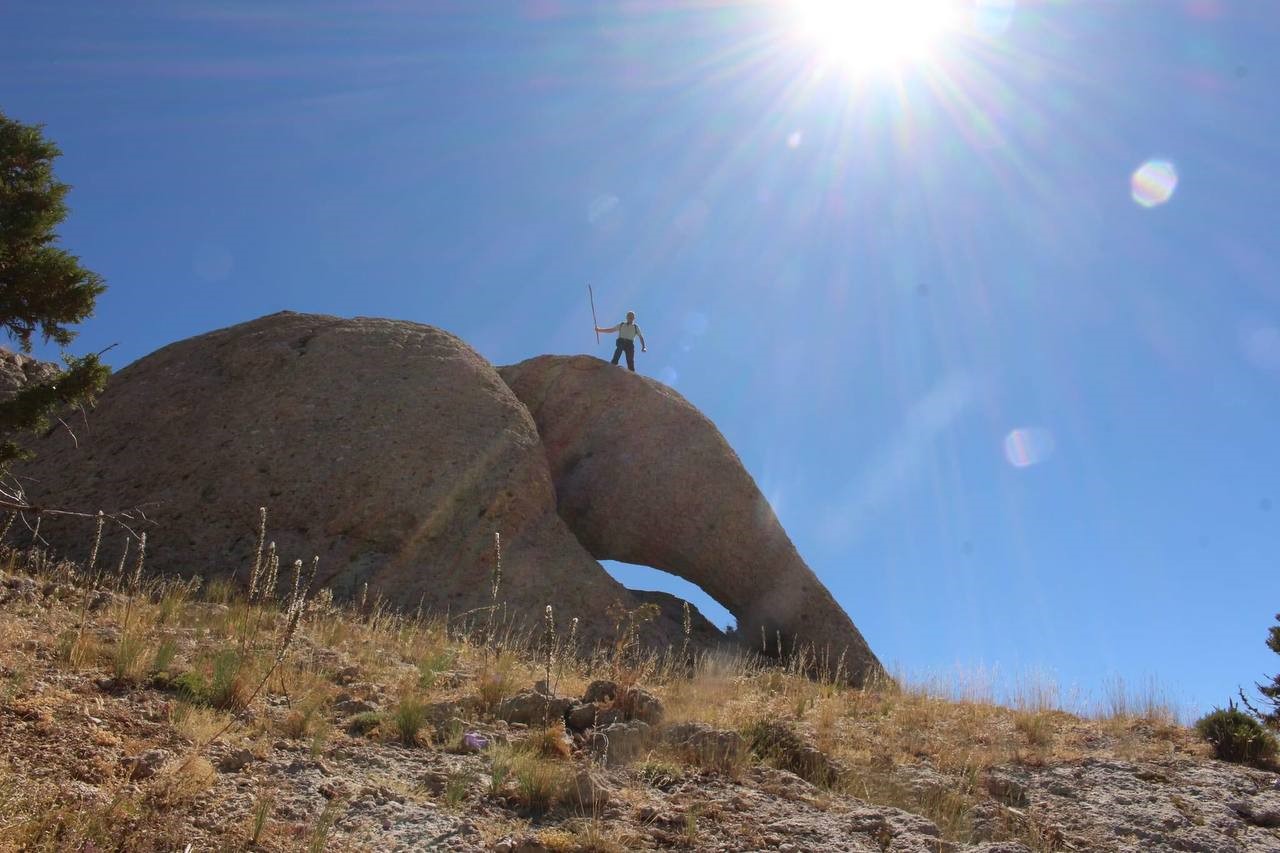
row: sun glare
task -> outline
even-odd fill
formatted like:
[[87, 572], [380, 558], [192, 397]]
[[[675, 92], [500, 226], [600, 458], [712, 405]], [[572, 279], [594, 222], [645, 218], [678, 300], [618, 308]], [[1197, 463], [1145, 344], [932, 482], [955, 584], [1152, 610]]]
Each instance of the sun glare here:
[[928, 59], [939, 38], [956, 24], [955, 0], [794, 0], [794, 9], [799, 28], [803, 36], [815, 43], [828, 61], [853, 70], [870, 70], [896, 67], [903, 63]]

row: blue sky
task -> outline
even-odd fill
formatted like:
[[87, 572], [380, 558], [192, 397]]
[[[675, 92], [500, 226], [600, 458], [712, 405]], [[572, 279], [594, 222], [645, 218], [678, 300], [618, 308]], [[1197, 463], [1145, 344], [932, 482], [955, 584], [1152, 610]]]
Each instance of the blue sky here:
[[[282, 309], [412, 319], [455, 331], [497, 364], [546, 352], [611, 354], [592, 336], [585, 287], [593, 283], [603, 322], [635, 309], [650, 345], [639, 369], [673, 385], [718, 424], [770, 499], [799, 549], [885, 660], [911, 671], [995, 670], [1003, 680], [1036, 668], [1097, 697], [1108, 678], [1157, 679], [1178, 703], [1203, 711], [1278, 666], [1262, 640], [1280, 604], [1280, 452], [1280, 240], [1275, 236], [1280, 18], [1256, 0], [961, 1], [938, 36], [907, 58], [858, 61], [802, 24], [798, 0], [215, 2], [44, 2], [6, 5], [0, 42], [0, 111], [46, 127], [65, 152], [59, 174], [75, 186], [63, 242], [110, 283], [76, 349], [118, 344], [111, 357], [119, 367], [171, 341]], [[654, 583], [651, 573], [614, 567], [632, 585]]]

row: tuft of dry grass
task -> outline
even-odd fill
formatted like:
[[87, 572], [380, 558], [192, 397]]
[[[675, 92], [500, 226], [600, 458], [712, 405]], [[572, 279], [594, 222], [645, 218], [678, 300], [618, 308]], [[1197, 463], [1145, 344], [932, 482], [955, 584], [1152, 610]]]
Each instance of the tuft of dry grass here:
[[499, 650], [490, 659], [486, 658], [477, 678], [477, 692], [485, 707], [491, 709], [516, 692], [521, 668], [520, 662], [514, 652]]
[[557, 759], [569, 759], [571, 755], [571, 745], [563, 721], [557, 721], [551, 725], [534, 731], [525, 742], [531, 751], [543, 757]]
[[151, 787], [150, 796], [156, 803], [171, 808], [182, 803], [192, 800], [212, 785], [217, 776], [216, 771], [207, 759], [197, 753], [192, 753], [183, 760], [174, 763], [173, 767], [157, 778]]
[[527, 742], [518, 745], [496, 744], [489, 751], [490, 768], [489, 787], [490, 796], [506, 797], [514, 801], [521, 808], [535, 814], [545, 813], [557, 804], [568, 800], [573, 789], [574, 779], [571, 765], [564, 761], [543, 756], [535, 746]]
[[399, 741], [406, 746], [417, 746], [429, 740], [429, 736], [424, 730], [428, 721], [428, 706], [419, 696], [411, 694], [402, 697], [390, 716], [390, 721]]

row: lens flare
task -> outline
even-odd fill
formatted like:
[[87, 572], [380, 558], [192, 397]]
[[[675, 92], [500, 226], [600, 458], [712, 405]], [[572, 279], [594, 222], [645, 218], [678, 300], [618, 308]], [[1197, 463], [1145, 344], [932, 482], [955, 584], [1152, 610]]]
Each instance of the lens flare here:
[[603, 194], [594, 198], [587, 207], [587, 219], [593, 225], [599, 225], [607, 221], [617, 212], [620, 202], [619, 198], [611, 194]]
[[948, 0], [795, 0], [793, 7], [801, 34], [820, 48], [831, 62], [860, 70], [897, 65], [905, 61], [924, 59], [941, 36], [956, 24], [956, 5]]
[[983, 35], [994, 37], [1002, 35], [1008, 31], [1012, 23], [1016, 7], [1016, 0], [976, 0], [973, 7], [973, 19], [975, 27]]
[[1164, 204], [1172, 198], [1178, 183], [1178, 176], [1174, 164], [1165, 160], [1147, 160], [1131, 176], [1131, 194], [1134, 201], [1144, 208], [1151, 208]]
[[1012, 430], [1004, 439], [1004, 450], [1007, 461], [1016, 468], [1028, 468], [1045, 461], [1052, 455], [1055, 445], [1052, 433], [1045, 428], [1026, 427]]

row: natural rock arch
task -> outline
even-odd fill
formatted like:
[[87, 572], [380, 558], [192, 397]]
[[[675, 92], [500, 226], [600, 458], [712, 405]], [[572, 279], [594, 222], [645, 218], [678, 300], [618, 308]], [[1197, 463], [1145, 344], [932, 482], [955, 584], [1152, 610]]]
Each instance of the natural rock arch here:
[[842, 654], [853, 682], [884, 671], [854, 624], [802, 560], [763, 495], [714, 424], [668, 386], [588, 356], [543, 356], [498, 369], [502, 377], [533, 415], [549, 462], [561, 517], [593, 557], [653, 566], [693, 582], [737, 616], [739, 633], [748, 643], [763, 633], [773, 652], [779, 631], [788, 652], [794, 644], [810, 644], [835, 662]]

